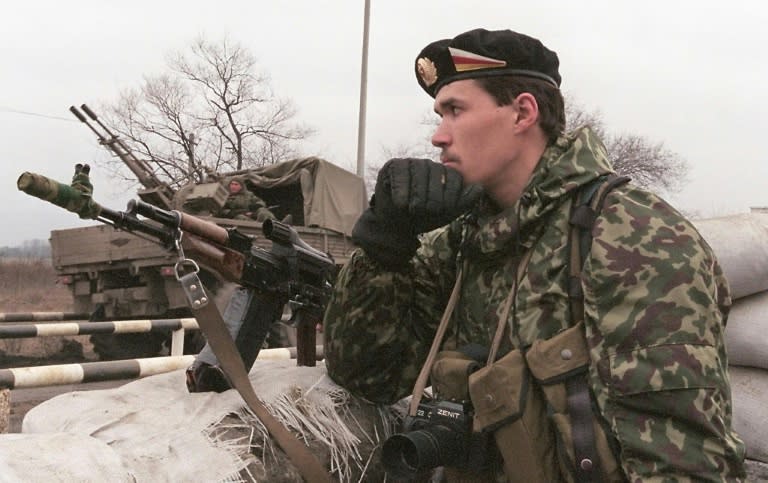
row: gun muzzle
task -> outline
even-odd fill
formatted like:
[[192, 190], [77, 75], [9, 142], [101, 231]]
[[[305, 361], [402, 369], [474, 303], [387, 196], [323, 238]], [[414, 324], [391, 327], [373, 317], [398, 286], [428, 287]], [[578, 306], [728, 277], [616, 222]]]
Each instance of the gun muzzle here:
[[77, 214], [82, 218], [87, 219], [95, 219], [101, 214], [101, 207], [91, 199], [90, 194], [36, 173], [25, 172], [20, 175], [17, 181], [17, 188], [27, 194], [49, 202], [55, 205]]

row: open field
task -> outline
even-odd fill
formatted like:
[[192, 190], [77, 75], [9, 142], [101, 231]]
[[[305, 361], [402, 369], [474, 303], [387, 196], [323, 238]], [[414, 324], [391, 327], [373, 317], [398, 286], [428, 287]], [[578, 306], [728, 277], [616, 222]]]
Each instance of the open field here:
[[0, 312], [56, 311], [72, 311], [72, 298], [67, 287], [56, 284], [56, 274], [48, 259], [0, 259]]
[[[0, 259], [0, 312], [72, 312], [72, 299], [68, 287], [57, 284], [55, 272], [48, 259], [21, 258]], [[0, 340], [0, 368], [22, 367], [38, 365], [80, 362], [85, 361], [83, 346], [88, 344], [85, 337], [63, 339], [58, 337], [38, 338]], [[27, 411], [44, 400], [56, 394], [49, 389], [47, 393], [40, 390], [15, 391], [11, 392], [10, 432], [20, 432], [21, 420]]]
[[[69, 290], [66, 286], [57, 284], [55, 272], [48, 259], [20, 258], [0, 259], [0, 312], [72, 312], [73, 303]], [[54, 337], [50, 338], [17, 339], [0, 340], [0, 368], [72, 362], [80, 362], [84, 361], [83, 343], [87, 343], [87, 338], [83, 337], [65, 339]]]

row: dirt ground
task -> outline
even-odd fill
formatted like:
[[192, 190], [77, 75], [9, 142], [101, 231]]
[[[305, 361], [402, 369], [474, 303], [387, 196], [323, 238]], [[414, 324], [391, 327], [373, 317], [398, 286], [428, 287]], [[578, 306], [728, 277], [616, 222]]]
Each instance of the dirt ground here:
[[[71, 312], [73, 304], [71, 295], [68, 287], [56, 283], [56, 273], [47, 261], [0, 261], [0, 313], [37, 312]], [[92, 354], [86, 337], [46, 337], [0, 340], [0, 368], [20, 367], [77, 362], [84, 362]], [[8, 322], [0, 322], [0, 324], [16, 324]]]
[[[68, 287], [56, 283], [56, 275], [48, 260], [27, 260], [23, 259], [5, 260], [0, 259], [0, 313], [37, 312], [71, 312], [73, 303]], [[77, 363], [97, 360], [86, 335], [75, 337], [47, 337], [0, 340], [0, 369], [57, 364]], [[10, 432], [18, 432], [24, 414], [33, 407], [55, 394], [55, 392], [39, 390], [11, 390]], [[6, 322], [0, 324], [12, 324]]]

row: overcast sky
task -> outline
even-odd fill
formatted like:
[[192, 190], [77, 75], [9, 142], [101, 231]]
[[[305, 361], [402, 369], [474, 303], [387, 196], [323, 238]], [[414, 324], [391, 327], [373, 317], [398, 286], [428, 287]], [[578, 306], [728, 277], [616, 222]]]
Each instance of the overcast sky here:
[[[763, 145], [768, 107], [768, 3], [757, 1], [703, 2], [699, 1], [561, 1], [371, 0], [366, 158], [380, 159], [383, 146], [414, 143], [424, 115], [431, 110], [431, 99], [421, 91], [414, 78], [412, 62], [424, 44], [478, 27], [515, 30], [537, 37], [560, 56], [563, 91], [589, 109], [601, 110], [609, 132], [641, 134], [686, 158], [691, 167], [690, 183], [670, 201], [687, 212], [710, 217], [748, 211], [750, 206], [768, 206], [768, 165]], [[185, 48], [199, 34], [215, 41], [225, 36], [250, 49], [270, 76], [276, 93], [295, 101], [299, 120], [315, 128], [317, 134], [306, 144], [304, 155], [317, 155], [349, 169], [355, 170], [364, 2], [351, 0], [236, 1], [231, 0], [170, 2], [135, 0], [129, 2], [33, 0], [5, 3], [0, 20], [0, 167], [4, 184], [0, 192], [0, 246], [21, 244], [24, 240], [48, 238], [50, 230], [92, 224], [17, 191], [15, 183], [22, 171], [34, 171], [68, 183], [74, 163], [104, 160], [106, 151], [98, 146], [92, 133], [68, 113], [69, 105], [109, 103], [123, 89], [138, 86], [144, 74], [159, 73], [169, 52]], [[110, 181], [95, 166], [95, 199], [108, 206], [122, 209], [134, 191]]]

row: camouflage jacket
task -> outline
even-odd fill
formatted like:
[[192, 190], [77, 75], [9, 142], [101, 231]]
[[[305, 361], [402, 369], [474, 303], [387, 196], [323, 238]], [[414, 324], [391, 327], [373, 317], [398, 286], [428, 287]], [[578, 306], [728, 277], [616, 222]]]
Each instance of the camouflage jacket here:
[[[622, 467], [629, 480], [670, 479], [722, 480], [743, 477], [744, 445], [731, 430], [731, 399], [723, 332], [731, 301], [728, 285], [710, 247], [688, 221], [657, 196], [627, 184], [609, 193], [593, 229], [594, 239], [582, 271], [586, 333], [590, 354], [589, 384], [601, 416], [615, 438]], [[548, 339], [572, 324], [568, 295], [568, 252], [569, 215], [575, 191], [611, 170], [604, 146], [587, 128], [562, 137], [545, 151], [517, 205], [500, 212], [484, 204], [448, 225], [423, 236], [421, 245], [406, 273], [385, 272], [359, 249], [340, 273], [324, 321], [326, 363], [330, 377], [356, 395], [385, 404], [408, 395], [424, 361], [462, 261], [467, 261], [460, 299], [454, 311], [444, 348], [458, 347], [470, 342], [490, 345], [505, 299], [512, 288], [512, 272], [521, 253], [532, 250], [527, 270], [519, 286], [509, 318], [508, 345], [525, 348], [537, 339]]]
[[265, 202], [247, 189], [243, 188], [239, 193], [231, 194], [227, 199], [221, 211], [221, 215], [233, 218], [239, 215], [244, 215], [251, 212], [254, 216], [259, 210], [266, 210], [267, 208]]

